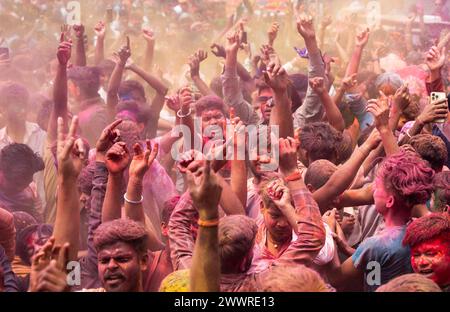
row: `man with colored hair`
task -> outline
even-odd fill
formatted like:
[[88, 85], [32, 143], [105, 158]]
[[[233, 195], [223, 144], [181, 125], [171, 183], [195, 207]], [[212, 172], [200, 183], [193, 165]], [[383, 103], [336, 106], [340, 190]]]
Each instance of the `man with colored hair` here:
[[446, 292], [450, 291], [450, 216], [446, 213], [434, 213], [414, 220], [408, 227], [403, 242], [407, 246], [411, 247], [411, 265], [415, 273], [421, 274], [437, 283], [442, 290]]
[[[363, 241], [356, 250], [354, 254], [329, 275], [333, 285], [345, 286], [349, 283], [364, 282], [364, 290], [373, 291], [390, 280], [403, 274], [412, 273], [410, 262], [410, 252], [409, 247], [402, 245], [406, 230], [406, 224], [410, 220], [413, 207], [419, 204], [424, 204], [430, 199], [433, 188], [432, 182], [434, 177], [434, 172], [425, 161], [412, 152], [400, 152], [389, 157], [383, 162], [377, 173], [374, 186], [374, 198], [376, 210], [385, 218], [385, 229], [374, 236]], [[375, 271], [378, 265], [379, 270]]]
[[101, 224], [94, 233], [94, 245], [97, 251], [99, 278], [104, 289], [109, 292], [136, 292], [143, 291], [143, 281], [142, 276], [148, 265], [147, 243], [148, 237], [145, 227], [137, 222], [129, 219], [118, 219]]

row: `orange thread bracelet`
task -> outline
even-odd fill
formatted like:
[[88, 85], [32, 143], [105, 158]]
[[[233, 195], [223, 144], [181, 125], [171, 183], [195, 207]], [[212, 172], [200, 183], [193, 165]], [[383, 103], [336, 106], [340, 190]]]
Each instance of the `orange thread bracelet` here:
[[284, 178], [284, 180], [287, 182], [291, 182], [296, 181], [302, 179], [302, 176], [299, 171], [297, 171]]
[[202, 227], [215, 227], [219, 225], [219, 219], [207, 220], [200, 220], [199, 218], [198, 223], [198, 225]]

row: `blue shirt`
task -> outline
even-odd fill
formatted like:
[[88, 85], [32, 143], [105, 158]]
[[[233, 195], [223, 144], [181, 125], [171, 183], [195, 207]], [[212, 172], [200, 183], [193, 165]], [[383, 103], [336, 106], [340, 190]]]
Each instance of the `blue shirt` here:
[[406, 229], [406, 225], [403, 226], [391, 227], [384, 230], [378, 234], [363, 241], [352, 256], [353, 263], [355, 267], [364, 271], [364, 287], [365, 291], [374, 291], [380, 286], [388, 282], [395, 277], [413, 272], [410, 262], [410, 248], [402, 245], [402, 241], [404, 237]]

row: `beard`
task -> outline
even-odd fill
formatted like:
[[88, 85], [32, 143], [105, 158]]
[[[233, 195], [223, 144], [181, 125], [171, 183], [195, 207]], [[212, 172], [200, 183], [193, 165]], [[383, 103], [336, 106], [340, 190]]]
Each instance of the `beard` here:
[[136, 292], [139, 288], [140, 274], [133, 273], [129, 274], [128, 278], [121, 272], [115, 272], [113, 273], [107, 272], [103, 279], [103, 285], [105, 289], [109, 292]]

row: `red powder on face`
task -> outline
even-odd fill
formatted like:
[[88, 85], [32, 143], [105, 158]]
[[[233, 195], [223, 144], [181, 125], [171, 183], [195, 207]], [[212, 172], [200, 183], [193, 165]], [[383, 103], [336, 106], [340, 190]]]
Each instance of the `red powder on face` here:
[[442, 287], [450, 284], [450, 243], [440, 235], [436, 238], [419, 243], [411, 248], [411, 264], [414, 271], [431, 279]]

